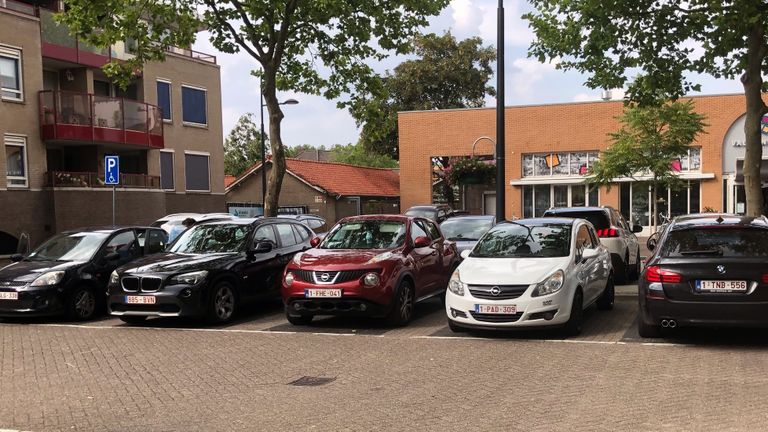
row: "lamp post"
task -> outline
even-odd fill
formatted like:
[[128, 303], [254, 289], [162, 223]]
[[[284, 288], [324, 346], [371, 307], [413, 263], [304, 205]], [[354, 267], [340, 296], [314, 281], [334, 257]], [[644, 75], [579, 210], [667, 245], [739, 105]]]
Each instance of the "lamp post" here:
[[[265, 143], [264, 120], [264, 107], [266, 106], [264, 102], [262, 81], [260, 77], [259, 83], [260, 93], [260, 130], [261, 162], [262, 198], [262, 212], [265, 212], [265, 205], [267, 184], [266, 175], [266, 154]], [[289, 99], [283, 102], [279, 102], [278, 105], [295, 105], [300, 102], [295, 99]]]
[[504, 68], [504, 15], [503, 0], [498, 0], [497, 48], [497, 67], [496, 134], [496, 150], [495, 154], [496, 164], [496, 216], [497, 220], [505, 220], [505, 137]]

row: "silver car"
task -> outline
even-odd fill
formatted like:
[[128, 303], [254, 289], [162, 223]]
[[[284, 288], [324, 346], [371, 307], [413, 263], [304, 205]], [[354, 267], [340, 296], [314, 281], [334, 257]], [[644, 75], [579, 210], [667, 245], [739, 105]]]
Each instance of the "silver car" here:
[[474, 215], [470, 216], [461, 216], [449, 218], [440, 224], [440, 228], [444, 236], [447, 240], [455, 242], [457, 248], [459, 252], [472, 249], [480, 238], [491, 228], [496, 224], [496, 218], [492, 215]]

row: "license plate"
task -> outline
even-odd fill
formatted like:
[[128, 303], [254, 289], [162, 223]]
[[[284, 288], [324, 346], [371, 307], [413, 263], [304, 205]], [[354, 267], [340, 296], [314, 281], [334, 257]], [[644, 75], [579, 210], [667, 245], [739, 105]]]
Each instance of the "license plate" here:
[[16, 292], [0, 292], [0, 300], [18, 300], [18, 293]]
[[155, 304], [157, 299], [153, 296], [126, 296], [125, 301], [129, 304]]
[[496, 314], [517, 314], [516, 305], [491, 305], [475, 304], [475, 313]]
[[696, 291], [703, 292], [720, 292], [724, 293], [737, 292], [745, 292], [749, 289], [746, 281], [735, 281], [713, 280], [696, 280]]
[[305, 289], [305, 297], [310, 298], [342, 298], [342, 289]]

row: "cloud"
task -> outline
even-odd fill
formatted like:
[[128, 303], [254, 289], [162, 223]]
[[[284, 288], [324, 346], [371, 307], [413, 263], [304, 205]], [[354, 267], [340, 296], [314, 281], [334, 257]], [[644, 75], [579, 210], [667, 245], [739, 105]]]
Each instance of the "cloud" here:
[[536, 100], [534, 89], [538, 83], [547, 75], [556, 70], [556, 66], [559, 62], [559, 59], [549, 63], [542, 63], [534, 59], [528, 58], [517, 58], [511, 62], [512, 72], [508, 77], [504, 84], [511, 83], [512, 96], [519, 100], [530, 102]]
[[[504, 11], [504, 29], [505, 43], [512, 46], [527, 47], [534, 39], [534, 34], [527, 22], [520, 17], [523, 13], [518, 0], [509, 1], [505, 2]], [[482, 14], [482, 21], [478, 29], [479, 34], [484, 40], [495, 44], [497, 40], [497, 28], [498, 12], [496, 2], [484, 2], [485, 4], [478, 7]]]

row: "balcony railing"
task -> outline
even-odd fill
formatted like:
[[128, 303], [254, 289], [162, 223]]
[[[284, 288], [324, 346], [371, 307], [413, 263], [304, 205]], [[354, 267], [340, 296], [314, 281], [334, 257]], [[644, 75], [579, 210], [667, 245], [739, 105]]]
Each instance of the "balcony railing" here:
[[41, 132], [42, 138], [48, 141], [53, 140], [126, 144], [151, 148], [164, 148], [163, 126], [161, 109], [157, 106], [129, 99], [105, 97], [91, 94], [62, 91], [43, 91], [39, 92]]
[[[52, 171], [46, 173], [45, 183], [47, 187], [70, 188], [104, 188], [113, 187], [105, 184], [103, 176], [93, 172], [78, 172]], [[160, 177], [143, 174], [126, 174], [124, 173], [120, 175], [120, 185], [117, 187], [128, 188], [153, 189], [160, 189]]]
[[13, 0], [0, 0], [0, 8], [11, 10], [28, 15], [37, 16], [37, 10], [35, 6], [30, 4], [17, 1]]

